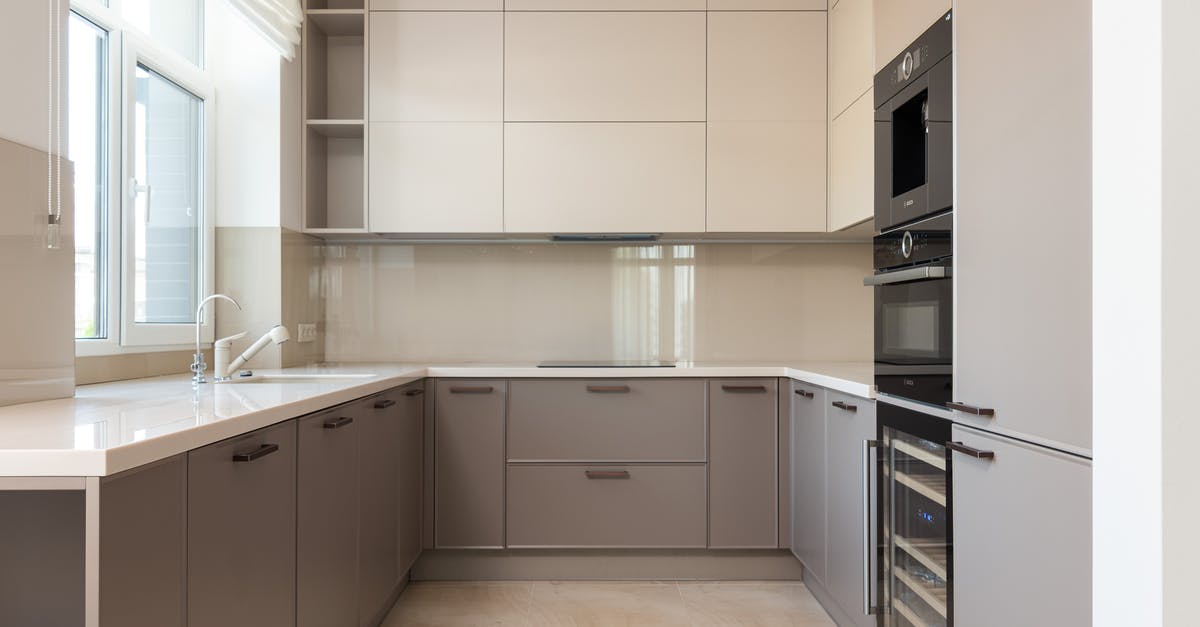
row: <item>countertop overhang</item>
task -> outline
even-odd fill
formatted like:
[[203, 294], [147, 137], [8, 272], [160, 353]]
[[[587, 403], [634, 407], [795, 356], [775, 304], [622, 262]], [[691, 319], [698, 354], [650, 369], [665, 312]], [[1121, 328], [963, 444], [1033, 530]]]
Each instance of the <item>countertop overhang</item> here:
[[540, 368], [535, 364], [421, 364], [349, 363], [259, 372], [265, 374], [345, 375], [370, 374], [360, 378], [241, 383], [192, 385], [189, 375], [174, 375], [77, 387], [75, 397], [71, 398], [0, 407], [0, 477], [73, 477], [108, 476], [257, 429], [427, 378], [560, 378], [583, 379], [624, 378], [791, 378], [865, 398], [874, 398], [873, 365], [868, 362], [708, 363], [680, 362], [675, 368]]

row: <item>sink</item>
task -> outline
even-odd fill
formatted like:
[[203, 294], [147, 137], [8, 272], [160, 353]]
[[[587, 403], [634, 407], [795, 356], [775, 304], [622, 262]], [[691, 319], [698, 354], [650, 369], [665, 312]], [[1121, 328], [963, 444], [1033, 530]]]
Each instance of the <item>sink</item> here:
[[343, 384], [373, 378], [378, 375], [365, 373], [278, 373], [277, 374], [255, 375], [247, 377], [234, 377], [229, 383], [288, 384], [292, 383], [313, 385], [330, 384]]

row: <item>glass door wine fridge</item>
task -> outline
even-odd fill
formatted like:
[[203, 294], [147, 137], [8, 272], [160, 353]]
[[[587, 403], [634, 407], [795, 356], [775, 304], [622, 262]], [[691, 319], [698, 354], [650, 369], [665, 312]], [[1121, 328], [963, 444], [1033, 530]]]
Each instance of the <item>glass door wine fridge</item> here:
[[878, 406], [877, 537], [876, 581], [879, 593], [878, 624], [882, 627], [948, 627], [953, 624], [953, 575], [952, 545], [951, 460], [945, 444], [950, 440], [950, 421], [881, 402]]

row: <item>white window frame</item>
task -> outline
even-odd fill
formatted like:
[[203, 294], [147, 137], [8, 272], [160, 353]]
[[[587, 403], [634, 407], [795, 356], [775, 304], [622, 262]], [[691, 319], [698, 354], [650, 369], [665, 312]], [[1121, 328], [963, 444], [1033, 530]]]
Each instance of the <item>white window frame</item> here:
[[[105, 217], [107, 248], [105, 338], [76, 340], [76, 356], [89, 356], [186, 350], [194, 346], [195, 324], [151, 324], [134, 322], [133, 293], [134, 266], [132, 241], [134, 234], [134, 201], [129, 184], [134, 168], [134, 110], [136, 94], [134, 75], [137, 65], [141, 64], [201, 99], [202, 118], [203, 180], [201, 195], [200, 219], [202, 239], [198, 261], [200, 274], [197, 301], [214, 290], [215, 277], [215, 91], [206, 72], [179, 54], [155, 43], [121, 18], [120, 0], [111, 0], [107, 8], [95, 0], [72, 0], [70, 8], [108, 32], [108, 160], [108, 211]], [[201, 326], [201, 341], [207, 344], [212, 342], [214, 333], [211, 311], [205, 311]]]

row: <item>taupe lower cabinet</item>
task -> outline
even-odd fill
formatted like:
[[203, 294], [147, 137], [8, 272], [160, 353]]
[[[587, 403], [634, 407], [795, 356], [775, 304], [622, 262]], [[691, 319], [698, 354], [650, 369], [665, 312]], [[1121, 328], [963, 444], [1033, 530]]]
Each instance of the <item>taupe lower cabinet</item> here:
[[423, 454], [424, 444], [423, 433], [425, 384], [423, 382], [408, 386], [399, 391], [399, 405], [398, 482], [399, 497], [397, 505], [398, 569], [402, 575], [411, 568], [421, 552], [422, 499], [424, 458]]
[[810, 574], [822, 582], [826, 580], [826, 420], [827, 394], [825, 389], [798, 381], [791, 381], [791, 461], [792, 511], [791, 551], [806, 567], [806, 577]]
[[1091, 572], [1092, 568], [1091, 467], [1090, 460], [957, 425], [952, 430], [952, 439], [974, 449], [993, 453], [993, 458], [977, 459], [963, 453], [953, 452], [954, 554], [954, 623], [974, 627], [997, 627], [1015, 625], [1091, 626]]
[[436, 385], [435, 458], [435, 545], [439, 548], [502, 548], [504, 544], [504, 528], [505, 400], [508, 382], [501, 380], [439, 380]]
[[863, 530], [868, 512], [864, 512], [863, 477], [865, 471], [862, 459], [863, 441], [874, 439], [876, 434], [875, 402], [829, 390], [826, 395], [826, 495], [827, 553], [826, 576], [822, 582], [850, 623], [862, 627], [875, 627], [875, 617], [864, 614], [864, 571]]
[[358, 491], [359, 431], [362, 427], [359, 404], [353, 403], [298, 420], [297, 497], [297, 627], [353, 627], [358, 624]]
[[100, 505], [100, 578], [103, 586], [100, 604], [100, 627], [183, 627], [185, 623], [186, 532], [187, 516], [186, 496], [187, 476], [187, 455], [179, 455], [174, 457], [102, 479]]
[[714, 548], [774, 548], [778, 547], [777, 526], [777, 466], [776, 459], [778, 427], [777, 418], [777, 378], [765, 379], [722, 379], [709, 381], [709, 547]]
[[187, 626], [192, 627], [227, 627], [231, 625], [253, 625], [257, 627], [290, 627], [296, 625], [296, 421], [280, 424], [188, 452], [188, 482]]
[[402, 395], [396, 390], [359, 401], [358, 412], [361, 417], [358, 514], [359, 522], [359, 572], [358, 595], [359, 601], [358, 624], [364, 626], [373, 624], [402, 577], [398, 561], [398, 528], [400, 471], [402, 432]]

